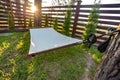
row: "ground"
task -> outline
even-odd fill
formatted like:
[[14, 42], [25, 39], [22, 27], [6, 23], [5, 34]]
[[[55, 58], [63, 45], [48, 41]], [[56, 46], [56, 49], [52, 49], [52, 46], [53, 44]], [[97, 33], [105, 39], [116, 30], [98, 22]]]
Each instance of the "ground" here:
[[0, 80], [92, 80], [95, 71], [101, 59], [102, 55], [97, 51], [95, 47], [93, 47], [89, 50], [82, 47], [80, 46], [82, 45], [73, 46], [60, 49], [48, 52], [32, 57], [28, 57], [27, 55], [29, 50], [30, 42], [30, 37], [29, 32], [20, 33], [20, 32], [18, 33], [13, 33], [12, 35], [8, 36], [0, 36], [0, 76]]

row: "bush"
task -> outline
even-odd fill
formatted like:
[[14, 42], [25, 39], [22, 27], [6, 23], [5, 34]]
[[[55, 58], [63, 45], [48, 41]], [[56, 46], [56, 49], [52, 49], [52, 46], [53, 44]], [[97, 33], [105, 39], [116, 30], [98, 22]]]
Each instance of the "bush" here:
[[31, 18], [29, 19], [28, 28], [33, 28], [33, 24]]
[[9, 29], [12, 30], [15, 28], [14, 20], [12, 15], [9, 11], [8, 17], [8, 21]]
[[52, 28], [53, 27], [57, 32], [58, 26], [58, 18], [55, 18], [53, 22]]
[[83, 40], [85, 40], [89, 34], [94, 33], [96, 33], [96, 28], [98, 25], [99, 11], [99, 4], [95, 4], [97, 3], [94, 4], [89, 16], [88, 17], [88, 23], [85, 27], [85, 31], [83, 35]]
[[69, 6], [66, 12], [64, 22], [62, 28], [62, 33], [65, 35], [70, 36], [70, 31], [71, 19], [71, 8]]
[[46, 13], [45, 18], [45, 27], [48, 27], [48, 15]]

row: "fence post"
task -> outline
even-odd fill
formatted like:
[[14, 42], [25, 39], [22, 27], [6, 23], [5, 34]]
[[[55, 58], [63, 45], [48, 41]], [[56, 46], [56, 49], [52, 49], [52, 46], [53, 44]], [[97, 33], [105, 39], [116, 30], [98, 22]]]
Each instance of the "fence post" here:
[[[13, 21], [14, 24], [14, 16], [12, 4], [11, 0], [5, 0], [6, 4], [8, 11], [6, 10], [8, 13], [8, 17], [9, 15], [10, 14], [11, 14]], [[8, 23], [8, 30], [9, 28], [9, 21]], [[3, 1], [4, 1], [4, 0], [3, 0]]]
[[19, 15], [17, 14], [22, 15], [21, 13], [22, 13], [21, 9], [21, 5], [19, 4], [20, 2], [20, 0], [15, 0], [16, 7], [17, 11], [15, 11], [15, 19], [16, 17], [18, 21], [17, 21], [19, 25], [17, 26], [22, 26], [24, 25], [20, 23], [22, 23], [21, 18], [21, 17], [16, 16]]
[[42, 0], [34, 0], [34, 5], [36, 6], [36, 10], [34, 14], [34, 27], [38, 28], [41, 27], [41, 23], [42, 21], [41, 22], [42, 18], [42, 11], [41, 13], [42, 9], [41, 11], [42, 6], [41, 8], [42, 2]]
[[27, 1], [25, 0], [23, 9], [24, 19], [24, 26], [26, 29], [26, 9]]
[[81, 2], [83, 1], [79, 0], [77, 2], [77, 4], [75, 12], [75, 16], [74, 20], [72, 33], [72, 37], [75, 37], [75, 35], [77, 24], [79, 15]]

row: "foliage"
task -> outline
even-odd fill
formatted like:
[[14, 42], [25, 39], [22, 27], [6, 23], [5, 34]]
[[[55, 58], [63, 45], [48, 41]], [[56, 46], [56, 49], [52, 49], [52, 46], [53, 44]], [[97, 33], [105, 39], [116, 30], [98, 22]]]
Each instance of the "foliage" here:
[[28, 28], [33, 28], [33, 24], [31, 18], [29, 19]]
[[97, 3], [94, 4], [89, 16], [88, 17], [88, 23], [85, 27], [85, 31], [83, 36], [83, 40], [85, 40], [90, 33], [96, 33], [96, 28], [98, 25], [99, 11], [99, 4], [95, 4]]
[[46, 13], [45, 18], [45, 27], [46, 27], [50, 26], [48, 24], [48, 15]]
[[62, 28], [62, 33], [65, 35], [70, 36], [70, 31], [71, 19], [71, 8], [69, 6], [66, 12], [64, 22]]
[[15, 28], [14, 20], [12, 15], [9, 11], [8, 17], [8, 21], [9, 29], [12, 30]]
[[97, 64], [99, 64], [100, 63], [102, 58], [104, 54], [104, 53], [99, 52], [95, 46], [93, 46], [88, 50], [89, 52], [89, 53]]
[[52, 28], [53, 27], [57, 32], [58, 26], [58, 18], [56, 17], [53, 22]]

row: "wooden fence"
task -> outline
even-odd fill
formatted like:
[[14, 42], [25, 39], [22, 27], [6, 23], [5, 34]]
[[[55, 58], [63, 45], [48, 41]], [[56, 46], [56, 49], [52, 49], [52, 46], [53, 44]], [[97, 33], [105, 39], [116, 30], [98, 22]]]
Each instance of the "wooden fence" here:
[[[0, 33], [2, 29], [3, 30], [8, 30], [8, 13], [10, 12], [12, 13], [14, 18], [15, 28], [24, 29], [28, 28], [27, 27], [28, 22], [31, 17], [33, 21], [34, 19], [34, 15], [30, 8], [31, 7], [31, 3], [28, 2], [20, 3], [13, 2], [9, 0], [0, 0]], [[120, 4], [101, 4], [100, 7], [100, 12], [99, 23], [97, 29], [97, 34], [95, 35], [100, 35], [106, 32], [107, 29], [111, 27], [114, 28], [118, 26], [120, 22]], [[91, 10], [93, 5], [80, 5], [81, 2], [79, 0], [77, 5], [75, 5], [71, 6], [72, 12], [71, 28], [70, 28], [72, 36], [72, 37], [81, 38], [83, 34], [85, 26], [88, 22], [88, 16]], [[58, 18], [59, 30], [60, 31], [61, 31], [64, 20], [64, 18], [66, 11], [68, 7], [69, 6], [50, 6], [48, 7], [42, 7], [42, 26], [40, 27], [46, 27], [45, 24], [45, 15], [48, 15], [48, 26], [51, 27], [54, 19], [57, 17]], [[107, 38], [106, 36], [99, 39], [98, 38], [98, 42], [100, 42], [106, 39]]]
[[[100, 11], [99, 23], [97, 29], [97, 34], [95, 35], [100, 35], [106, 32], [107, 29], [111, 27], [112, 28], [113, 28], [117, 27], [120, 23], [120, 4], [101, 4], [100, 7], [99, 13]], [[77, 38], [81, 38], [83, 34], [85, 26], [88, 22], [88, 16], [91, 10], [93, 5], [79, 5], [80, 3], [77, 5], [72, 6], [72, 17], [71, 24], [72, 22], [71, 27], [71, 32], [72, 36]], [[51, 26], [53, 21], [56, 17], [58, 18], [59, 30], [60, 31], [61, 31], [64, 20], [64, 18], [66, 11], [68, 7], [69, 6], [51, 6], [47, 7], [43, 7], [42, 10], [42, 25], [44, 28], [45, 24], [45, 15], [48, 15], [49, 17], [49, 26]], [[103, 37], [99, 39], [98, 38], [98, 42], [100, 42], [106, 39], [108, 37], [106, 36], [104, 37]]]
[[31, 3], [26, 0], [25, 1], [24, 3], [20, 3], [14, 2], [10, 0], [0, 0], [0, 32], [3, 31], [1, 32], [7, 31], [9, 26], [8, 25], [8, 14], [11, 13], [13, 17], [15, 25], [15, 28], [18, 29], [25, 29], [27, 26], [29, 19], [34, 17], [34, 15], [32, 11], [31, 10]]

